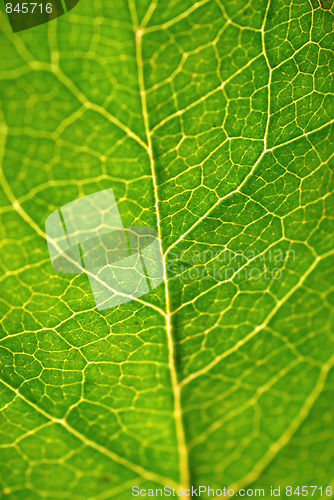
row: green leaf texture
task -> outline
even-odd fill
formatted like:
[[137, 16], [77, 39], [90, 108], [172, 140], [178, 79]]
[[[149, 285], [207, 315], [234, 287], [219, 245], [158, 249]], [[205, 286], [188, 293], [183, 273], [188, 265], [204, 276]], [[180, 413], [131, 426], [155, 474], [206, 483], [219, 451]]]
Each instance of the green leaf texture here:
[[[0, 212], [1, 216], [0, 357], [0, 487], [3, 500], [74, 499], [129, 500], [133, 484], [146, 488], [199, 486], [247, 488], [293, 485], [330, 485], [334, 476], [333, 389], [334, 382], [333, 317], [334, 295], [333, 222], [333, 30], [334, 10], [330, 0], [95, 0], [82, 0], [71, 13], [42, 26], [13, 35], [3, 8], [1, 13], [0, 114]], [[164, 253], [165, 281], [149, 295], [98, 313], [86, 275], [60, 274], [51, 267], [45, 236], [45, 219], [55, 210], [77, 198], [113, 187], [124, 226], [145, 225], [158, 229]]]

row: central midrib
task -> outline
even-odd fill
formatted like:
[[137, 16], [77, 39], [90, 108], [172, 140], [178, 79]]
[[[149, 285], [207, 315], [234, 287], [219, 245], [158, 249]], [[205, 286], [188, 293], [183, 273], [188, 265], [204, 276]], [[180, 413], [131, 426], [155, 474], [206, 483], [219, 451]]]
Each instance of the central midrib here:
[[[148, 11], [141, 24], [142, 25], [138, 25], [138, 18], [135, 5], [135, 0], [129, 0], [129, 6], [135, 35], [136, 55], [139, 88], [141, 101], [142, 112], [147, 143], [147, 150], [149, 157], [155, 200], [155, 204], [157, 219], [158, 236], [161, 254], [163, 255], [163, 268], [165, 288], [165, 300], [166, 304], [165, 323], [167, 337], [169, 358], [168, 362], [171, 376], [174, 404], [173, 414], [176, 427], [176, 431], [178, 447], [179, 463], [180, 487], [184, 490], [190, 487], [190, 476], [188, 460], [188, 452], [182, 415], [181, 396], [181, 388], [178, 382], [178, 378], [175, 361], [169, 295], [166, 262], [166, 254], [163, 253], [161, 233], [161, 218], [159, 208], [158, 190], [152, 144], [152, 134], [150, 130], [149, 124], [144, 77], [142, 51], [142, 40], [145, 27], [155, 8]], [[184, 496], [178, 498], [188, 498]]]

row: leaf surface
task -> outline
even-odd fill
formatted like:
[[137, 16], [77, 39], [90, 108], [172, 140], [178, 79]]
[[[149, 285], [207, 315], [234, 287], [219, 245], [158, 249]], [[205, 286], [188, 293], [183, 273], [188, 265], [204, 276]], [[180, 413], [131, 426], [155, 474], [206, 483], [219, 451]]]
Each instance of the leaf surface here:
[[[328, 0], [236, 0], [87, 2], [82, 0], [72, 12], [49, 24], [12, 35], [5, 14], [1, 13], [0, 152], [1, 273], [0, 478], [3, 499], [129, 499], [133, 485], [150, 488], [198, 486], [248, 488], [293, 485], [330, 485], [334, 473], [333, 443], [333, 228], [333, 8]], [[165, 282], [149, 294], [113, 309], [97, 312], [86, 275], [59, 274], [51, 267], [45, 237], [45, 220], [53, 211], [76, 198], [113, 187], [124, 226], [145, 225], [158, 229], [164, 254]]]

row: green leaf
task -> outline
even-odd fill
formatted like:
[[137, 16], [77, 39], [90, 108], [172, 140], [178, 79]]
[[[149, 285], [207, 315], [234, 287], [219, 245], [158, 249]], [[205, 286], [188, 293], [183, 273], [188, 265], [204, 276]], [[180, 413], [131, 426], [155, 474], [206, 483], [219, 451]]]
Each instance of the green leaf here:
[[[333, 230], [333, 8], [328, 0], [206, 0], [192, 1], [142, 0], [90, 2], [82, 0], [73, 11], [45, 25], [13, 35], [5, 14], [1, 13], [0, 154], [1, 271], [0, 480], [3, 500], [65, 499], [130, 499], [132, 485], [148, 488], [200, 486], [240, 488], [274, 488], [287, 486], [330, 485], [334, 472], [333, 443]], [[111, 187], [114, 191], [124, 226], [145, 225], [158, 229], [164, 253], [165, 281], [147, 296], [98, 313], [86, 275], [59, 274], [51, 266], [45, 236], [45, 220], [54, 210], [80, 197]]]

